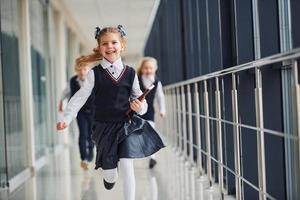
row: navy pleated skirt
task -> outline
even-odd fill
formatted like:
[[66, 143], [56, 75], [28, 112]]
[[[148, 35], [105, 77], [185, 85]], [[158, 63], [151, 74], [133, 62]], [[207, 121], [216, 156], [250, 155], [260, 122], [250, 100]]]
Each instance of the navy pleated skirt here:
[[92, 139], [95, 144], [97, 153], [96, 155], [95, 168], [96, 169], [100, 168], [105, 169], [113, 169], [117, 167], [120, 158], [143, 158], [151, 155], [160, 150], [164, 145], [161, 139], [157, 133], [149, 123], [145, 120], [134, 114], [129, 122], [95, 122], [93, 129]]

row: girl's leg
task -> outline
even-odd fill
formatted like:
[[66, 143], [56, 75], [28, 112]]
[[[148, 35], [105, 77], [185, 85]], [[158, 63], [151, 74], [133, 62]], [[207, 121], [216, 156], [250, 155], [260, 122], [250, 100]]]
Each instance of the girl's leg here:
[[[156, 165], [157, 161], [155, 159], [155, 154], [153, 154], [150, 156], [149, 167], [151, 169]], [[155, 128], [155, 124], [154, 121], [148, 120], [148, 123], [154, 128]]]
[[157, 158], [156, 157], [155, 154], [152, 154], [150, 157], [153, 159]]
[[87, 158], [88, 156], [88, 160], [90, 163], [93, 159], [94, 155], [93, 148], [94, 150], [94, 144], [91, 137], [92, 133], [93, 119], [93, 115], [89, 115], [87, 116], [88, 124], [88, 128], [87, 132], [88, 130], [87, 140], [88, 154]]
[[85, 160], [87, 160], [87, 146], [88, 126], [88, 122], [86, 116], [82, 113], [79, 112], [77, 116], [77, 121], [79, 129], [79, 142], [80, 156], [82, 161]]
[[150, 196], [151, 198], [149, 199], [153, 200], [157, 200], [158, 198], [158, 191], [157, 180], [154, 174], [150, 172], [149, 176], [150, 188]]
[[121, 173], [123, 178], [124, 196], [124, 200], [135, 200], [135, 177], [134, 172], [133, 159], [120, 159], [120, 173]]

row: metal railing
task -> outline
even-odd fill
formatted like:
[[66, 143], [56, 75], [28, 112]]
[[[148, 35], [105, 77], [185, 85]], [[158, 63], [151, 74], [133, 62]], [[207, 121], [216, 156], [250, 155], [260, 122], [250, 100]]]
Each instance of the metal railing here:
[[[245, 199], [244, 194], [244, 186], [245, 184], [257, 192], [260, 200], [271, 199], [277, 199], [267, 190], [266, 165], [265, 138], [267, 134], [280, 138], [293, 144], [289, 149], [293, 151], [290, 156], [293, 161], [293, 168], [298, 174], [291, 174], [298, 177], [300, 155], [299, 141], [300, 137], [300, 90], [298, 72], [299, 68], [297, 59], [300, 59], [300, 47], [290, 52], [282, 53], [198, 77], [166, 86], [164, 88], [168, 113], [166, 120], [158, 124], [162, 132], [165, 133], [168, 143], [189, 167], [197, 171], [196, 176], [207, 176], [210, 188], [214, 184], [218, 184], [222, 197], [228, 193], [227, 182], [228, 182], [226, 174], [230, 173], [235, 178], [235, 190], [234, 194], [236, 199]], [[279, 70], [289, 70], [291, 73], [291, 85], [284, 88], [289, 88], [291, 95], [290, 101], [292, 106], [293, 126], [290, 132], [286, 132], [268, 128], [264, 126], [263, 88], [262, 79], [265, 74], [261, 72], [267, 68], [271, 68], [275, 64], [280, 64]], [[239, 103], [239, 83], [244, 80], [239, 80], [240, 72], [247, 72], [254, 77], [253, 93], [255, 94], [255, 125], [251, 124], [243, 123], [240, 118]], [[242, 129], [253, 130], [256, 134], [257, 168], [258, 179], [256, 184], [247, 179], [243, 174], [242, 152], [242, 139], [243, 133]], [[177, 198], [182, 200], [191, 199], [195, 199], [195, 194], [191, 194], [190, 187], [196, 186], [189, 180], [192, 176], [180, 166], [173, 166], [174, 174], [179, 173], [178, 177], [171, 182], [172, 186]], [[226, 136], [224, 126], [232, 126], [234, 157], [234, 168], [230, 167], [224, 159], [227, 144], [224, 138]], [[232, 116], [231, 120], [224, 117], [224, 111], [228, 111], [224, 103], [225, 87], [230, 88], [231, 92], [231, 108], [229, 112]], [[291, 196], [299, 198], [297, 191], [297, 187], [299, 190], [299, 181], [297, 177], [293, 184], [296, 188]], [[275, 89], [282, 90], [283, 83], [281, 83], [281, 88]], [[243, 151], [251, 151], [251, 149], [244, 149]]]

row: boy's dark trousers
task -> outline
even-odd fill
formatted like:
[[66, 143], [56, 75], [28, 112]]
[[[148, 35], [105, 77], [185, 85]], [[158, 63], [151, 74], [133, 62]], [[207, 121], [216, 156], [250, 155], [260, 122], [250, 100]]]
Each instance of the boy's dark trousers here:
[[93, 159], [93, 151], [94, 145], [91, 138], [93, 121], [94, 115], [93, 117], [93, 112], [89, 110], [85, 111], [79, 111], [77, 117], [77, 121], [79, 129], [79, 144], [80, 154], [81, 160], [92, 161]]

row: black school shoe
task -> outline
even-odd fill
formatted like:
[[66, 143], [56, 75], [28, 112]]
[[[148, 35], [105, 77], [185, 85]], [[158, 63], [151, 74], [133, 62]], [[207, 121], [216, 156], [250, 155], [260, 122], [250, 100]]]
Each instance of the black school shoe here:
[[115, 185], [115, 181], [114, 183], [110, 183], [106, 181], [103, 179], [104, 186], [107, 190], [111, 190], [114, 186]]
[[154, 168], [157, 163], [157, 161], [156, 160], [151, 158], [149, 162], [149, 168], [152, 169]]

